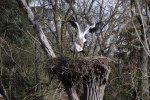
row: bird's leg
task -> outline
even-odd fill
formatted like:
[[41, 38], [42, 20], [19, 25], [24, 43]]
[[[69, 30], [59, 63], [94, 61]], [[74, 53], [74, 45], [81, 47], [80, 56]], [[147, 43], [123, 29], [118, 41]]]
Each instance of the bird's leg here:
[[77, 58], [78, 57], [78, 53], [76, 49], [75, 51], [75, 57]]
[[80, 53], [78, 51], [77, 56], [78, 57], [80, 57]]
[[72, 56], [74, 57], [75, 53], [73, 50]]
[[82, 57], [87, 56], [87, 54], [83, 49], [81, 52], [80, 50], [80, 55], [84, 56]]
[[88, 53], [84, 51], [84, 56], [88, 56]]

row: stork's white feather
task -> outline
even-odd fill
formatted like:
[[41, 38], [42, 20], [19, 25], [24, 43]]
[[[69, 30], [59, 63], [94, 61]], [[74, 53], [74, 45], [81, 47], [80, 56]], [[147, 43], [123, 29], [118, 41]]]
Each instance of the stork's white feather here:
[[82, 33], [79, 25], [77, 22], [75, 22], [77, 26], [78, 30], [78, 34], [81, 34]]
[[70, 47], [71, 51], [75, 51], [75, 50], [79, 52], [83, 50], [83, 48], [75, 42], [74, 43], [71, 47], [71, 49]]

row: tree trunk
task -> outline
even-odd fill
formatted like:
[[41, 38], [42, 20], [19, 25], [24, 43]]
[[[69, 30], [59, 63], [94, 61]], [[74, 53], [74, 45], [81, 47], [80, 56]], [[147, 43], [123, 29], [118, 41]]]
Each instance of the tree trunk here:
[[54, 11], [54, 16], [55, 26], [57, 34], [57, 38], [58, 48], [61, 53], [62, 51], [62, 42], [61, 39], [62, 39], [61, 35], [62, 37], [61, 32], [61, 22], [59, 21], [61, 21], [59, 17], [59, 13], [58, 4], [58, 0], [55, 0], [55, 4], [54, 9], [55, 13]]
[[90, 50], [89, 49], [89, 54], [87, 55], [93, 56], [95, 49], [96, 44], [96, 40], [97, 36], [96, 38], [95, 34], [96, 33], [92, 34], [92, 38]]
[[4, 99], [9, 100], [9, 97], [5, 87], [3, 83], [2, 78], [1, 78], [3, 73], [3, 69], [2, 62], [3, 62], [2, 57], [2, 50], [3, 50], [1, 46], [3, 42], [2, 38], [0, 38], [0, 71], [1, 69], [0, 74], [0, 88], [1, 88], [3, 93], [0, 93], [0, 100], [3, 99], [1, 100], [6, 100]]
[[66, 92], [67, 93], [70, 100], [79, 100], [76, 90], [76, 88], [75, 87], [71, 87], [65, 86]]
[[28, 5], [27, 6], [26, 0], [16, 0], [18, 3], [19, 7], [23, 10], [26, 15], [27, 13], [28, 18], [30, 22], [33, 26], [35, 30], [41, 44], [41, 46], [46, 54], [49, 58], [55, 58], [56, 56], [51, 46], [48, 41], [48, 40], [43, 31], [40, 25], [36, 19], [35, 18], [33, 13]]
[[89, 82], [85, 82], [88, 84], [85, 85], [84, 92], [85, 93], [84, 100], [103, 100], [104, 92], [105, 88], [105, 84], [103, 85], [104, 84], [100, 85], [101, 84], [97, 82], [94, 77], [96, 76], [92, 77], [95, 79], [93, 79]]
[[[36, 40], [35, 42], [35, 74], [36, 84], [37, 84], [35, 88], [35, 92], [39, 95], [36, 97], [36, 100], [41, 100], [41, 89], [40, 76], [40, 55], [38, 51], [39, 50], [39, 46]], [[36, 36], [35, 35], [35, 37], [36, 37]]]
[[140, 40], [139, 40], [141, 43], [141, 48], [142, 46], [141, 51], [141, 97], [142, 95], [141, 99], [144, 100], [149, 100], [149, 87], [148, 72], [148, 67], [147, 69], [148, 65], [148, 55], [147, 51], [148, 47], [146, 50], [146, 48], [148, 45], [147, 41], [147, 37], [148, 31], [146, 33], [145, 23], [147, 22], [145, 22], [143, 17], [142, 12], [143, 9], [141, 9], [140, 2], [141, 1], [137, 0], [136, 3], [137, 6], [135, 7], [139, 10], [137, 11], [138, 15], [136, 15], [136, 16], [140, 24], [140, 29], [141, 33]]
[[142, 59], [141, 64], [141, 80], [142, 78], [141, 82], [141, 86], [142, 90], [141, 89], [142, 95], [142, 100], [149, 100], [149, 86], [148, 73], [148, 67], [147, 69], [148, 65], [148, 56], [144, 49], [142, 51], [142, 56], [141, 54]]

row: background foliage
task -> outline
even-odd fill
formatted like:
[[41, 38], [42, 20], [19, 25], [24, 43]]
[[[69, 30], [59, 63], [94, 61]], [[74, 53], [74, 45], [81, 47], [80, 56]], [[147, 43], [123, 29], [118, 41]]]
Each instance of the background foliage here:
[[[149, 47], [149, 13], [149, 2], [145, 0], [138, 2], [134, 0], [118, 1], [117, 0], [109, 1], [108, 3], [104, 2], [106, 0], [91, 0], [88, 2], [85, 0], [58, 0], [46, 0], [40, 1], [37, 0], [41, 6], [32, 6], [32, 10], [35, 14], [36, 18], [40, 23], [44, 32], [48, 38], [51, 45], [52, 45], [53, 49], [57, 56], [72, 56], [71, 51], [70, 53], [69, 48], [72, 43], [77, 31], [71, 27], [68, 21], [70, 17], [74, 16], [80, 24], [83, 30], [88, 24], [91, 25], [98, 21], [102, 21], [103, 25], [97, 33], [87, 35], [87, 42], [85, 46], [86, 54], [79, 56], [101, 56], [101, 55], [109, 57], [111, 60], [110, 64], [111, 68], [111, 74], [105, 91], [104, 100], [128, 100], [141, 99], [145, 97], [145, 94], [149, 94], [149, 77], [150, 71], [148, 66], [149, 64], [149, 58], [148, 54], [144, 55], [144, 50], [137, 33], [138, 32], [142, 41], [143, 41], [145, 47]], [[0, 92], [6, 99], [11, 100], [31, 100], [35, 99], [40, 100], [66, 100], [67, 96], [63, 87], [61, 83], [57, 80], [56, 76], [47, 74], [45, 70], [45, 64], [47, 59], [42, 49], [31, 24], [29, 22], [26, 15], [22, 12], [15, 0], [0, 0], [0, 14], [1, 12], [0, 21], [0, 81], [1, 79], [0, 88]], [[146, 77], [148, 84], [142, 83], [143, 78], [142, 73], [147, 73]], [[148, 91], [145, 93], [142, 89], [145, 84]], [[28, 3], [30, 6], [34, 4], [32, 0], [28, 0]], [[144, 35], [148, 38], [144, 40]], [[141, 8], [142, 14], [139, 13]], [[140, 9], [137, 8], [140, 4]], [[140, 20], [143, 20], [142, 25]], [[134, 28], [133, 22], [136, 26]], [[144, 28], [146, 31], [142, 32]], [[148, 42], [147, 45], [144, 41]], [[144, 25], [146, 27], [141, 27]]]

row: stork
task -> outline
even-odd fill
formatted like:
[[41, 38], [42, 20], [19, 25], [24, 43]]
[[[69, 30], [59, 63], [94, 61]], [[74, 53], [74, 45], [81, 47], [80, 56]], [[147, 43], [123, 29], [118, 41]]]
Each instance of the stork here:
[[76, 52], [84, 52], [84, 51], [83, 47], [85, 42], [86, 42], [85, 35], [89, 33], [89, 32], [93, 33], [97, 31], [99, 29], [100, 23], [100, 22], [97, 23], [91, 26], [88, 26], [84, 32], [82, 32], [78, 23], [73, 16], [69, 21], [72, 26], [73, 27], [78, 29], [78, 33], [76, 38], [75, 39], [73, 44], [70, 49], [71, 51]]

